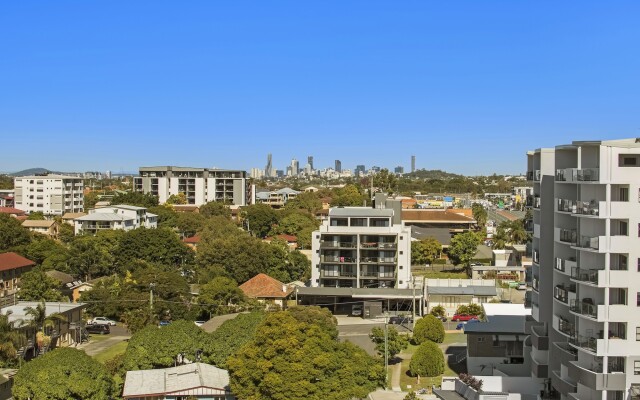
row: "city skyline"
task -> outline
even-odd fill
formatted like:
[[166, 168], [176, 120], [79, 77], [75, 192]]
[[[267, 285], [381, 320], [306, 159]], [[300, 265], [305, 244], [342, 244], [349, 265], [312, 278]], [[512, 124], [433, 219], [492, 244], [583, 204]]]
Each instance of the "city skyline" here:
[[264, 155], [270, 151], [279, 170], [294, 157], [301, 161], [313, 153], [316, 168], [330, 166], [338, 158], [346, 169], [360, 164], [410, 168], [408, 156], [416, 154], [419, 168], [438, 169], [468, 175], [523, 172], [522, 156], [528, 149], [576, 140], [605, 139], [640, 136], [637, 119], [640, 57], [634, 49], [640, 37], [635, 18], [640, 10], [639, 2], [617, 2], [615, 6], [585, 0], [578, 8], [570, 4], [465, 2], [433, 5], [421, 2], [361, 5], [338, 2], [303, 4], [292, 2], [244, 5], [198, 2], [176, 5], [168, 3], [78, 4], [65, 1], [35, 6], [13, 2], [4, 4], [0, 18], [0, 35], [9, 39], [0, 44], [4, 60], [0, 68], [0, 132], [6, 152], [0, 162], [0, 170], [9, 172], [35, 167], [63, 170], [135, 171], [142, 165], [192, 165], [238, 169], [264, 168]]

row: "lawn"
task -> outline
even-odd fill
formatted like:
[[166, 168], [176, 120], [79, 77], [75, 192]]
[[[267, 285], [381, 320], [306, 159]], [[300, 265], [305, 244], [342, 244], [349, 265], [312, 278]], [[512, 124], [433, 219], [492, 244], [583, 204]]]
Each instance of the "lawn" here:
[[420, 272], [415, 272], [414, 275], [419, 276], [423, 276], [428, 279], [434, 279], [438, 278], [443, 279], [470, 279], [466, 272], [455, 272], [449, 271], [451, 272], [443, 271], [422, 271]]
[[[454, 365], [457, 371], [454, 371], [448, 363], [446, 363], [447, 357], [445, 353], [445, 370], [443, 375], [430, 378], [421, 376], [419, 385], [417, 382], [417, 378], [409, 376], [408, 371], [409, 369], [410, 359], [402, 359], [402, 371], [400, 379], [400, 385], [403, 390], [407, 390], [407, 385], [411, 385], [411, 390], [416, 390], [422, 388], [430, 389], [432, 385], [439, 386], [441, 383], [442, 376], [458, 376], [461, 371], [461, 367], [466, 369], [466, 365], [463, 361], [462, 365]], [[452, 343], [466, 343], [466, 338], [463, 332], [447, 333], [441, 346], [444, 352], [446, 353]], [[409, 347], [402, 353], [412, 354], [417, 350], [418, 346], [409, 344]]]
[[128, 341], [123, 341], [114, 345], [95, 355], [94, 354], [94, 358], [99, 362], [104, 363], [117, 355], [124, 353], [128, 345]]

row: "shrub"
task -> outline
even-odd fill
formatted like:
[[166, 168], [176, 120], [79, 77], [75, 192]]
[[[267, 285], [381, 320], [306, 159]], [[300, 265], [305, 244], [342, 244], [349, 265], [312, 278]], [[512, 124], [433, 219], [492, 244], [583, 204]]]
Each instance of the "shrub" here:
[[445, 333], [443, 323], [433, 315], [427, 315], [416, 322], [415, 328], [413, 334], [413, 342], [418, 345], [423, 343], [426, 341], [430, 341], [438, 343], [443, 343]]
[[412, 376], [416, 376], [433, 377], [441, 375], [444, 371], [444, 356], [438, 345], [430, 341], [426, 341], [420, 345], [414, 354], [410, 362], [409, 371]]
[[443, 317], [446, 315], [446, 311], [444, 307], [440, 305], [436, 305], [438, 306], [433, 307], [430, 313], [432, 315], [438, 317]]
[[456, 314], [468, 314], [478, 316], [482, 316], [483, 314], [483, 310], [481, 306], [481, 305], [473, 303], [466, 305], [464, 305], [464, 304], [457, 307]]
[[483, 381], [476, 378], [472, 375], [470, 374], [462, 373], [459, 375], [459, 379], [464, 383], [470, 387], [477, 391], [480, 391], [482, 387], [483, 383]]

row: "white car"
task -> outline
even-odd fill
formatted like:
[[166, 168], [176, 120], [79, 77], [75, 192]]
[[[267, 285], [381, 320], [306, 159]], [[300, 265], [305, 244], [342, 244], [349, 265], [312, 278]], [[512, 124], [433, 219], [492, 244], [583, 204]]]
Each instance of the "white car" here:
[[194, 321], [195, 325], [199, 327], [200, 327], [206, 322], [204, 321]]
[[89, 324], [102, 325], [116, 326], [116, 322], [105, 317], [96, 317], [94, 318], [88, 322]]

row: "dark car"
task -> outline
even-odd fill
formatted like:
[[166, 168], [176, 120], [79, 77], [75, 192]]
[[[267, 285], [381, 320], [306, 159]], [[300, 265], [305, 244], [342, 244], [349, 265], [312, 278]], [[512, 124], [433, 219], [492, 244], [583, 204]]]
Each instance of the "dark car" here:
[[445, 316], [437, 316], [435, 317], [443, 322], [447, 322], [447, 317]]
[[109, 325], [101, 324], [91, 324], [93, 325], [87, 325], [85, 330], [89, 333], [94, 334], [109, 334], [110, 332], [110, 327]]
[[402, 325], [407, 324], [409, 324], [413, 322], [413, 318], [410, 316], [393, 316], [389, 318], [389, 323], [394, 324]]

